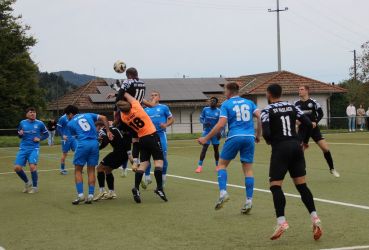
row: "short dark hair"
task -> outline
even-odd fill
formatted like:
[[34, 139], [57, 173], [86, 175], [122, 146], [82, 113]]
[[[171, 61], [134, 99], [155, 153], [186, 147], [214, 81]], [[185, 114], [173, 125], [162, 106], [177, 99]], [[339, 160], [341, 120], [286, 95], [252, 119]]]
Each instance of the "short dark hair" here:
[[273, 98], [280, 98], [282, 94], [282, 87], [278, 84], [272, 84], [268, 86], [267, 91]]
[[302, 85], [299, 87], [302, 87], [309, 92], [310, 90], [310, 86], [306, 85]]
[[104, 127], [105, 125], [103, 121], [98, 120], [98, 121], [95, 122], [95, 126], [99, 126]]
[[36, 112], [36, 109], [33, 107], [29, 107], [26, 109], [26, 113], [27, 113], [31, 111]]
[[235, 82], [230, 82], [226, 84], [226, 89], [230, 91], [231, 93], [236, 94], [239, 92], [239, 85]]
[[128, 68], [126, 71], [126, 76], [137, 80], [139, 79], [138, 76], [138, 72], [136, 68], [130, 67], [132, 68]]
[[79, 113], [79, 111], [78, 107], [77, 107], [73, 105], [69, 105], [64, 109], [64, 113], [68, 115], [71, 114], [73, 114], [74, 115]]
[[209, 99], [211, 100], [215, 100], [217, 104], [218, 102], [219, 101], [217, 97], [214, 96]]

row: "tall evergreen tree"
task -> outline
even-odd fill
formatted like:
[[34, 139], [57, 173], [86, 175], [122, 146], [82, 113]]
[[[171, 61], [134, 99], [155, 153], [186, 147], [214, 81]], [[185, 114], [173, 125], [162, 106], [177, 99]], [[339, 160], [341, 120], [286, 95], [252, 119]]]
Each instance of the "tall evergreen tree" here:
[[29, 49], [36, 44], [35, 38], [28, 34], [30, 27], [21, 23], [21, 16], [13, 16], [13, 6], [16, 0], [1, 0], [0, 3], [0, 128], [7, 128], [14, 127], [20, 119], [24, 117], [24, 110], [29, 106], [33, 106], [39, 109], [44, 107], [45, 103], [42, 97], [44, 91], [38, 87], [38, 67], [30, 57]]

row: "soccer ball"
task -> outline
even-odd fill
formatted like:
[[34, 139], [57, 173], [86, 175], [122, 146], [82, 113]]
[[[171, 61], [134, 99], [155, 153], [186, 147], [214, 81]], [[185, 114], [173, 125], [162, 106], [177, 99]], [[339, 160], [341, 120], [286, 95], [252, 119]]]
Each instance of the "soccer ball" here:
[[115, 62], [113, 67], [115, 71], [115, 72], [120, 73], [124, 73], [126, 69], [126, 65], [123, 61], [119, 60]]

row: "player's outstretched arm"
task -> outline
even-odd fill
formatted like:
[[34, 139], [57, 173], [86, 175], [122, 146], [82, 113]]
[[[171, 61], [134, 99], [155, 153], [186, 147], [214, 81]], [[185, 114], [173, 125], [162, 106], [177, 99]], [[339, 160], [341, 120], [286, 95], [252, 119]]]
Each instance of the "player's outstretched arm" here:
[[208, 141], [213, 137], [219, 134], [224, 127], [226, 126], [227, 122], [227, 118], [221, 116], [218, 122], [210, 132], [204, 137], [199, 138], [198, 141], [200, 144], [204, 144]]
[[124, 96], [128, 102], [132, 104], [134, 101], [138, 101], [128, 93], [125, 93]]
[[142, 105], [143, 104], [148, 107], [153, 107], [157, 104], [155, 102], [149, 101], [145, 99], [143, 99], [142, 101]]
[[170, 126], [174, 123], [175, 120], [173, 116], [167, 118], [167, 122], [162, 124], [160, 124], [160, 127], [164, 129]]

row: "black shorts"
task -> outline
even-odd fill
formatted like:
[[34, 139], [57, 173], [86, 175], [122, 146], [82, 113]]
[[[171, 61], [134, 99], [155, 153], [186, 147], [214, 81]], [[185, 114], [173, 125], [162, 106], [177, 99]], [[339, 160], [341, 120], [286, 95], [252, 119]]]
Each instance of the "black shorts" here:
[[128, 160], [128, 156], [126, 152], [124, 150], [123, 152], [119, 151], [114, 151], [106, 155], [100, 163], [101, 165], [115, 169], [119, 168], [124, 162]]
[[[311, 130], [310, 136], [316, 143], [324, 139], [325, 139], [321, 133], [321, 132], [318, 126]], [[306, 129], [304, 127], [300, 126], [298, 132], [300, 140], [303, 141], [303, 137], [304, 139], [306, 134]]]
[[270, 165], [269, 176], [271, 181], [283, 180], [288, 171], [290, 175], [293, 178], [301, 177], [306, 175], [306, 167], [304, 155], [302, 148], [298, 140], [290, 140], [288, 141], [283, 141], [279, 143], [272, 146], [272, 152]]
[[141, 162], [150, 161], [151, 156], [152, 156], [154, 160], [163, 160], [164, 158], [161, 144], [160, 139], [156, 132], [154, 134], [148, 135], [143, 137], [139, 139], [140, 151], [140, 160]]

